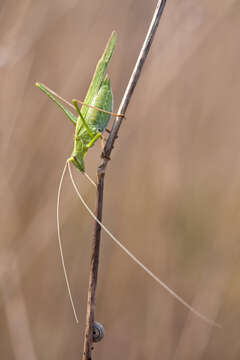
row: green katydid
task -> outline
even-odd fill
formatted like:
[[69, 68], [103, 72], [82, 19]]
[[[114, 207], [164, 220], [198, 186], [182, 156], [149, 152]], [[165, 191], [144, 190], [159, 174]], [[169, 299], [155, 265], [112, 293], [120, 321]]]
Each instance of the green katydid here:
[[84, 102], [85, 103], [80, 110], [77, 99], [72, 101], [78, 114], [78, 118], [67, 109], [54, 97], [53, 92], [41, 83], [35, 84], [52, 99], [65, 113], [75, 126], [75, 131], [74, 146], [72, 154], [68, 161], [72, 162], [81, 172], [85, 172], [84, 158], [89, 148], [91, 148], [98, 139], [102, 137], [102, 132], [105, 130], [110, 118], [113, 108], [113, 97], [110, 82], [108, 75], [104, 76], [115, 47], [116, 41], [116, 33], [113, 31], [104, 52], [98, 63]]
[[[112, 113], [113, 109], [113, 97], [109, 77], [105, 73], [115, 47], [116, 41], [116, 34], [114, 31], [111, 35], [103, 54], [98, 63], [88, 91], [84, 101], [73, 100], [73, 105], [62, 98], [46, 86], [40, 83], [35, 83], [44, 93], [60, 107], [75, 126], [74, 148], [71, 156], [67, 161], [64, 168], [60, 182], [58, 191], [57, 208], [57, 218], [58, 236], [61, 258], [66, 282], [75, 318], [78, 323], [78, 321], [72, 297], [68, 279], [64, 261], [60, 235], [59, 214], [59, 210], [60, 194], [64, 175], [67, 167], [69, 171], [72, 183], [79, 198], [90, 214], [103, 229], [122, 250], [149, 275], [159, 284], [181, 303], [189, 310], [209, 324], [220, 327], [219, 325], [196, 310], [177, 294], [155, 275], [139, 260], [100, 222], [84, 200], [78, 190], [71, 171], [70, 165], [71, 161], [93, 184], [94, 182], [85, 174], [84, 158], [89, 148], [91, 148], [99, 138], [102, 138], [102, 133], [105, 129], [110, 119], [111, 114], [115, 116], [122, 116], [124, 115]], [[74, 107], [78, 114], [78, 118], [62, 104], [58, 99], [66, 103], [71, 107]], [[82, 105], [81, 111], [78, 105], [79, 101]]]

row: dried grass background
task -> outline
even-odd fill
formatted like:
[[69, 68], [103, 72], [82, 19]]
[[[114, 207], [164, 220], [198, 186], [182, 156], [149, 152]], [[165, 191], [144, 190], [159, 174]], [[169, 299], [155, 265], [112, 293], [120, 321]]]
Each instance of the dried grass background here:
[[[147, 276], [118, 249], [107, 236], [103, 235], [97, 299], [96, 319], [104, 324], [107, 337], [95, 348], [94, 359], [159, 359], [184, 360], [223, 359], [234, 360], [240, 357], [239, 333], [240, 329], [239, 241], [240, 183], [240, 132], [239, 111], [240, 76], [239, 65], [240, 58], [239, 33], [240, 9], [238, 0], [169, 0], [154, 42], [120, 133], [107, 171], [104, 204], [104, 222], [118, 238], [163, 280], [196, 308], [223, 325], [221, 330], [210, 327], [190, 313]], [[43, 82], [67, 99], [83, 99], [97, 61], [112, 30], [118, 33], [117, 48], [109, 69], [114, 93], [116, 110], [141, 47], [156, 1], [116, 0], [91, 1], [80, 0], [24, 1], [2, 0], [0, 4], [0, 61], [1, 161], [2, 175], [0, 181], [1, 195], [0, 302], [0, 359], [81, 359], [85, 317], [90, 247], [94, 223], [77, 199], [67, 176], [65, 181], [61, 209], [64, 250], [71, 283], [79, 314], [80, 326], [75, 325], [67, 294], [59, 258], [56, 233], [56, 194], [61, 171], [72, 147], [73, 127], [61, 112], [34, 85], [35, 81]], [[82, 193], [93, 209], [95, 205], [95, 191], [82, 176], [75, 172]], [[98, 143], [86, 156], [87, 171], [94, 176], [101, 148]]]

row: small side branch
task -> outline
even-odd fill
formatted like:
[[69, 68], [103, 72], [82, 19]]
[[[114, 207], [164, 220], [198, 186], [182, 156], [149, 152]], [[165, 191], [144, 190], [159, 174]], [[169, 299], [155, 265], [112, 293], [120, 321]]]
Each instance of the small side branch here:
[[[156, 7], [151, 23], [144, 42], [135, 66], [118, 110], [118, 114], [121, 114], [121, 117], [116, 117], [102, 154], [102, 162], [98, 169], [97, 196], [97, 209], [96, 211], [97, 217], [101, 222], [102, 218], [103, 195], [104, 185], [104, 178], [106, 169], [115, 141], [117, 138], [119, 129], [137, 83], [150, 48], [166, 3], [166, 0], [159, 0]], [[101, 234], [101, 227], [96, 221], [95, 226], [95, 232], [91, 260], [89, 281], [88, 296], [86, 323], [84, 342], [84, 350], [82, 360], [92, 360], [92, 337], [94, 317], [97, 280]]]

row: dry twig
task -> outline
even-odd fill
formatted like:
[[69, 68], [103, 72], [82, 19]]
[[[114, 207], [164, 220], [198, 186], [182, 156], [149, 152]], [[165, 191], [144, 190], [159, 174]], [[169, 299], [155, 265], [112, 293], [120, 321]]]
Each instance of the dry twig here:
[[[92, 250], [89, 281], [88, 294], [86, 321], [84, 343], [84, 348], [82, 360], [92, 360], [92, 340], [94, 316], [97, 280], [99, 259], [100, 244], [101, 238], [101, 227], [96, 221]], [[145, 61], [152, 43], [155, 34], [166, 2], [166, 0], [159, 0], [156, 7], [150, 26], [135, 66], [126, 89], [117, 113], [125, 115], [126, 111], [139, 78]], [[97, 171], [97, 202], [96, 215], [99, 221], [102, 221], [103, 196], [104, 184], [104, 178], [107, 165], [120, 127], [123, 119], [123, 117], [116, 117], [102, 154], [102, 161]]]

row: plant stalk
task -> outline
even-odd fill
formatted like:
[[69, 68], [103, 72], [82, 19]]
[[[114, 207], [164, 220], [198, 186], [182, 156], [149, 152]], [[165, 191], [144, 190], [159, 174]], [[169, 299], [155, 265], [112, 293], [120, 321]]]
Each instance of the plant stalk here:
[[[94, 316], [96, 301], [96, 292], [99, 258], [101, 235], [101, 227], [96, 221], [95, 226], [95, 230], [91, 257], [89, 281], [87, 309], [84, 342], [84, 350], [82, 360], [92, 360], [92, 339]], [[159, 0], [152, 18], [152, 20], [138, 58], [127, 86], [125, 92], [118, 110], [118, 114], [125, 115], [126, 111], [139, 78], [150, 48], [166, 3], [166, 0]], [[106, 169], [115, 141], [118, 136], [118, 132], [124, 117], [116, 117], [102, 154], [102, 160], [97, 172], [97, 202], [96, 215], [99, 221], [102, 221], [103, 193], [104, 187], [104, 178]]]
[[[99, 223], [95, 222], [94, 239], [93, 237], [92, 251], [90, 265], [89, 283], [88, 292], [87, 308], [84, 341], [83, 357], [81, 358], [84, 360], [90, 360], [91, 356], [93, 339], [93, 326], [95, 309], [96, 301], [96, 292], [98, 273], [99, 259], [100, 251], [101, 231], [101, 227]], [[104, 178], [104, 173], [102, 174], [99, 173], [97, 177], [97, 194], [96, 217], [100, 220], [98, 221], [102, 221], [103, 198]]]

